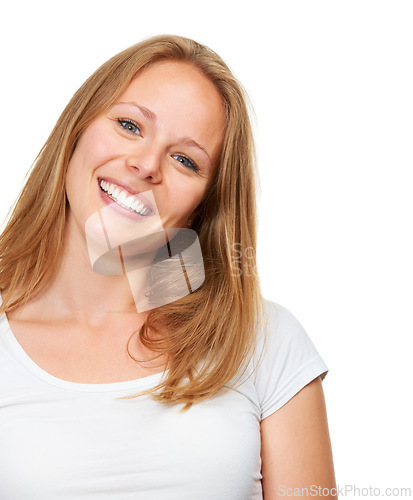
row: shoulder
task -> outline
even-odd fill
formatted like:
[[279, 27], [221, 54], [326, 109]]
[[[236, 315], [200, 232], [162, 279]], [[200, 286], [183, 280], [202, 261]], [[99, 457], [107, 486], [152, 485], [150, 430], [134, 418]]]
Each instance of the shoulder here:
[[274, 355], [278, 352], [286, 352], [290, 348], [296, 347], [304, 355], [305, 352], [315, 353], [315, 347], [312, 340], [306, 330], [297, 317], [297, 316], [284, 306], [268, 299], [264, 299], [263, 318], [257, 345], [258, 349], [264, 350], [265, 353]]
[[261, 409], [261, 415], [262, 419], [274, 412], [282, 406], [306, 385], [320, 375], [323, 380], [329, 370], [309, 335], [298, 319], [289, 309], [278, 303], [264, 299], [263, 315], [261, 328], [253, 361], [253, 378]]

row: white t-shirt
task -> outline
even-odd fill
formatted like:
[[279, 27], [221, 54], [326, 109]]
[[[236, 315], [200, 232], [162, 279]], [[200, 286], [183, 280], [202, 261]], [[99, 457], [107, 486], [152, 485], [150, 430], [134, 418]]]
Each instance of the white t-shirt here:
[[[56, 378], [35, 364], [22, 348], [10, 329], [6, 315], [0, 316], [0, 500], [232, 500], [262, 500], [260, 445], [260, 421], [280, 408], [308, 383], [321, 374], [324, 379], [328, 369], [303, 327], [291, 312], [279, 304], [265, 300], [265, 308], [268, 314], [268, 337], [258, 369], [248, 378], [248, 371], [236, 388], [220, 393], [206, 401], [194, 405], [186, 412], [179, 412], [181, 405], [162, 405], [146, 396], [122, 400], [115, 398], [129, 394], [135, 394], [159, 383], [162, 373], [127, 382], [99, 384], [75, 383]], [[256, 364], [263, 346], [261, 330], [254, 359], [249, 370]]]

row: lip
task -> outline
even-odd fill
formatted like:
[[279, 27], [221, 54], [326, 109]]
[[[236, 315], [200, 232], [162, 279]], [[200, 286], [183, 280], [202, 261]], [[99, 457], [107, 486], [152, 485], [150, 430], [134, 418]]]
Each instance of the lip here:
[[130, 195], [135, 196], [143, 203], [150, 208], [151, 212], [154, 214], [155, 210], [151, 202], [140, 192], [133, 188], [127, 184], [116, 179], [109, 177], [99, 177], [98, 180], [99, 190], [100, 188], [100, 183], [102, 180], [116, 185], [122, 188], [130, 194]]
[[[134, 219], [147, 219], [154, 215], [155, 215], [156, 211], [155, 211], [152, 203], [141, 193], [123, 182], [122, 182], [110, 177], [99, 177], [97, 180], [98, 187], [101, 197], [106, 204], [113, 204], [119, 212], [128, 217]], [[139, 214], [130, 210], [123, 208], [101, 189], [100, 184], [102, 180], [116, 185], [128, 192], [131, 196], [135, 196], [140, 202], [145, 204], [151, 211], [151, 213], [145, 216]]]

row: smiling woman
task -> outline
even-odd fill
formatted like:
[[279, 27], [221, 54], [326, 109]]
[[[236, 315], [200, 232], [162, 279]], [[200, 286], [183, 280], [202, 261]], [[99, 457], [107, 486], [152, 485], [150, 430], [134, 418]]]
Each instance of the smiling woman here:
[[[329, 370], [300, 323], [287, 308], [262, 298], [255, 259], [256, 237], [256, 177], [252, 134], [244, 91], [222, 59], [210, 49], [188, 38], [168, 35], [151, 38], [129, 48], [107, 61], [84, 83], [66, 107], [43, 148], [18, 199], [0, 239], [0, 497], [5, 500], [42, 498], [83, 499], [246, 499], [278, 498], [279, 487], [334, 486], [334, 472], [321, 381]], [[109, 252], [112, 268], [96, 265], [99, 244]]]
[[[69, 163], [66, 181], [66, 190], [70, 208], [69, 219], [73, 216], [75, 224], [68, 220], [68, 228], [76, 226], [84, 233], [86, 219], [99, 208], [101, 202], [95, 195], [98, 180], [109, 181], [120, 188], [120, 193], [112, 192], [112, 199], [116, 202], [126, 202], [126, 195], [150, 189], [155, 199], [162, 225], [166, 228], [185, 227], [188, 219], [194, 218], [196, 209], [203, 197], [212, 178], [222, 143], [225, 120], [223, 103], [216, 87], [193, 65], [178, 61], [163, 61], [148, 67], [141, 72], [107, 111], [96, 117], [81, 135]], [[67, 237], [75, 238], [70, 232]]]

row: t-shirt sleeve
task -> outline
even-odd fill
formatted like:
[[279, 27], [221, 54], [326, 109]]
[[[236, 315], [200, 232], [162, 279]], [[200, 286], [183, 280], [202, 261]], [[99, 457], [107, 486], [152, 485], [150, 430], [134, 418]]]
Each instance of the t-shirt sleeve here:
[[322, 381], [327, 374], [328, 369], [309, 336], [297, 318], [287, 309], [279, 304], [266, 300], [267, 322], [266, 326], [263, 330], [265, 337], [265, 342], [261, 344], [259, 364], [255, 372], [255, 385], [261, 409], [261, 419], [265, 418], [279, 409], [304, 387], [321, 374]]

